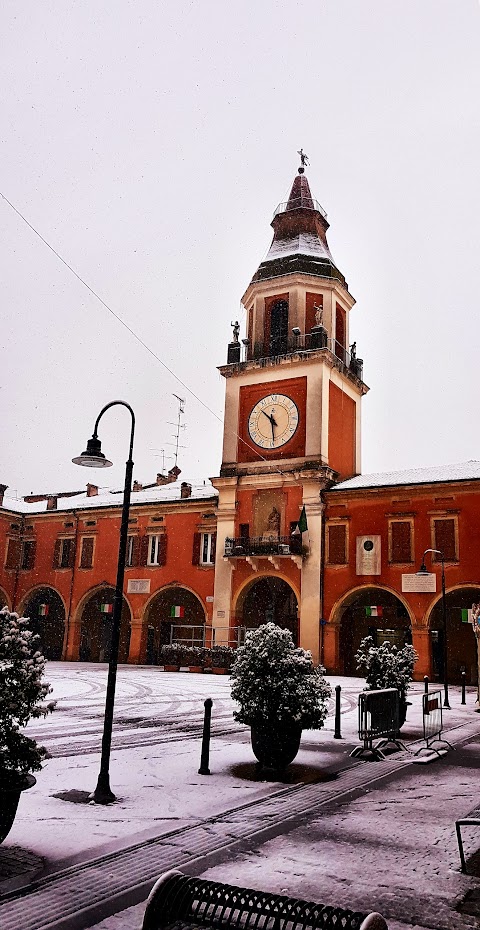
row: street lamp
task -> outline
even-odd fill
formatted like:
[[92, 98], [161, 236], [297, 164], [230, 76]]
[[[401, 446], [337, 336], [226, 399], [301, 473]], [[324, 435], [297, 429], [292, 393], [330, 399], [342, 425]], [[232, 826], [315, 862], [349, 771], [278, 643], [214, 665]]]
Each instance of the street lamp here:
[[421, 566], [417, 574], [420, 575], [430, 574], [427, 569], [425, 563], [425, 556], [427, 553], [436, 554], [440, 556], [442, 571], [441, 579], [442, 583], [442, 606], [444, 631], [443, 642], [444, 674], [444, 708], [450, 709], [448, 690], [448, 659], [447, 636], [447, 617], [446, 604], [445, 581], [445, 560], [444, 553], [440, 550], [430, 549], [426, 549], [423, 554]]
[[134, 413], [129, 404], [123, 401], [113, 401], [106, 405], [97, 417], [92, 438], [88, 440], [87, 449], [79, 456], [72, 459], [73, 463], [89, 467], [108, 467], [112, 464], [101, 451], [101, 444], [97, 435], [98, 425], [101, 418], [108, 409], [116, 405], [125, 406], [129, 411], [132, 419], [130, 439], [129, 455], [126, 465], [116, 582], [112, 626], [112, 633], [107, 684], [100, 770], [96, 788], [93, 794], [93, 800], [99, 804], [107, 804], [117, 800], [109, 785], [109, 768], [118, 657], [123, 594], [124, 572], [127, 542], [129, 510], [133, 468], [132, 458], [135, 423]]

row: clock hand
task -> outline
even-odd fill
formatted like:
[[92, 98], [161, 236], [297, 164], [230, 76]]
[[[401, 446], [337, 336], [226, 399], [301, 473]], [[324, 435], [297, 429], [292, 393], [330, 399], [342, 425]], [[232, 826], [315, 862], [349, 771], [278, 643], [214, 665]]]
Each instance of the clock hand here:
[[267, 414], [264, 410], [260, 411], [272, 422], [272, 418], [271, 415]]

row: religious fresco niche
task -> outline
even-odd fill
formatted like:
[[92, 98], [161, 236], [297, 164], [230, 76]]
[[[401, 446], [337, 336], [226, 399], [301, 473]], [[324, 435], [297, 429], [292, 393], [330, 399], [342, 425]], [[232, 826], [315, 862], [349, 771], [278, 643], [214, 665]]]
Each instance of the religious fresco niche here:
[[275, 576], [265, 576], [253, 582], [246, 591], [240, 610], [237, 609], [238, 624], [244, 626], [246, 630], [255, 629], [265, 623], [272, 622], [292, 633], [296, 645], [298, 645], [298, 605], [296, 595], [290, 586], [282, 579]]
[[56, 661], [62, 658], [65, 629], [65, 611], [62, 599], [54, 589], [46, 586], [34, 590], [31, 594], [27, 595], [22, 607], [22, 614], [29, 619], [29, 629], [40, 637], [40, 643], [39, 648], [46, 659]]
[[254, 496], [253, 507], [253, 533], [254, 537], [265, 542], [270, 541], [278, 541], [281, 536], [285, 520], [285, 494], [279, 489], [267, 489], [269, 490], [260, 491]]
[[201, 646], [205, 644], [205, 611], [201, 601], [194, 593], [180, 586], [172, 586], [157, 593], [150, 602], [146, 611], [146, 637], [144, 663], [151, 665], [159, 664], [160, 660], [159, 654], [160, 646], [175, 642]]
[[[445, 601], [446, 607], [448, 679], [451, 684], [461, 684], [463, 671], [465, 672], [467, 685], [477, 685], [477, 652], [476, 641], [471, 621], [471, 613], [472, 605], [480, 602], [480, 587], [458, 588], [447, 593]], [[431, 647], [433, 680], [443, 682], [444, 674], [444, 624], [442, 598], [435, 605], [430, 615], [429, 626]]]
[[[110, 586], [106, 586], [93, 592], [84, 603], [81, 613], [81, 632], [79, 654], [79, 661], [107, 663], [110, 659], [113, 618], [113, 610], [115, 589]], [[123, 597], [120, 631], [118, 662], [123, 664], [128, 661], [131, 627], [131, 620], [130, 607]]]
[[337, 613], [340, 619], [340, 661], [343, 674], [355, 676], [359, 674], [355, 660], [355, 655], [362, 639], [369, 635], [373, 638], [374, 644], [378, 646], [387, 641], [400, 648], [412, 642], [412, 633], [410, 617], [403, 603], [391, 592], [372, 586], [352, 593], [345, 598]]

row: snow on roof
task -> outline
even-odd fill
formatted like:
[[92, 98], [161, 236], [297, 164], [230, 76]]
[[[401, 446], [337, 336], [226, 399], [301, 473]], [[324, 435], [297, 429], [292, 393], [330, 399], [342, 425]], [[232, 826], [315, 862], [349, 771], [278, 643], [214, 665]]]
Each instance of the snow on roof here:
[[291, 255], [301, 254], [329, 260], [334, 263], [333, 258], [327, 245], [315, 234], [304, 233], [300, 233], [290, 238], [278, 240], [274, 239], [264, 260], [265, 261], [273, 260]]
[[[175, 483], [136, 491], [132, 491], [130, 506], [138, 504], [165, 504], [183, 501], [202, 500], [208, 500], [219, 495], [217, 491], [208, 481], [206, 483], [192, 484], [191, 495], [187, 498], [181, 498], [181, 483]], [[104, 488], [96, 495], [87, 498], [86, 492], [73, 497], [65, 498], [58, 497], [56, 509], [52, 512], [66, 512], [75, 510], [104, 508], [113, 506], [121, 507], [123, 500], [123, 490], [113, 491]], [[23, 514], [32, 514], [47, 512], [47, 500], [32, 503], [26, 502], [22, 499], [9, 498], [6, 493], [3, 503], [3, 509]]]
[[360, 475], [339, 483], [330, 489], [333, 491], [355, 490], [366, 488], [418, 484], [425, 484], [442, 482], [476, 480], [480, 479], [480, 461], [471, 460], [464, 463], [418, 468], [414, 468], [393, 472], [388, 472]]

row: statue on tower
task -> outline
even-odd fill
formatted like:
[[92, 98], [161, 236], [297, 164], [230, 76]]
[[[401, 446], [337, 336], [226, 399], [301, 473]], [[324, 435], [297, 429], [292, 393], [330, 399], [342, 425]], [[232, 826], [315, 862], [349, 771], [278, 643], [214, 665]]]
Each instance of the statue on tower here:
[[323, 326], [323, 308], [315, 303], [314, 302], [313, 308], [315, 312], [315, 325], [319, 327], [319, 326]]
[[238, 320], [234, 322], [230, 322], [233, 329], [233, 340], [232, 338], [233, 343], [238, 343], [239, 341], [240, 325], [238, 321]]
[[307, 154], [303, 152], [303, 148], [302, 148], [296, 153], [300, 156], [301, 164], [298, 170], [299, 173], [302, 174], [304, 173], [305, 167], [309, 165], [309, 160]]

